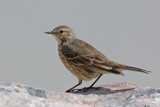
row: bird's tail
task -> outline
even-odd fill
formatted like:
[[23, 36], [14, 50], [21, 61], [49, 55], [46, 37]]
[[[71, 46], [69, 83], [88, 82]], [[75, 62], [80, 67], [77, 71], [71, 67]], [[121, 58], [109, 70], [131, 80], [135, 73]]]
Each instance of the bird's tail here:
[[140, 72], [148, 74], [152, 72], [150, 71], [148, 71], [140, 68], [132, 67], [124, 65], [123, 66], [124, 70], [129, 70], [133, 71]]

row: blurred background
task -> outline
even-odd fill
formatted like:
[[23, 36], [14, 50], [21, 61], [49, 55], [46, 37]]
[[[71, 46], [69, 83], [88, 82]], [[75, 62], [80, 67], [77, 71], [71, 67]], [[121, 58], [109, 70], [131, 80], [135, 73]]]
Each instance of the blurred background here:
[[[117, 83], [121, 83], [121, 82], [137, 84], [139, 86], [148, 86], [156, 88], [160, 88], [160, 83], [158, 85], [160, 73], [159, 69], [160, 65], [160, 11], [160, 0], [134, 0], [130, 1], [126, 0], [100, 0], [94, 1], [88, 0], [84, 1], [66, 0], [18, 0], [10, 1], [4, 0], [0, 2], [0, 82], [14, 82], [59, 92], [64, 91], [70, 88], [78, 82], [77, 78], [72, 75], [63, 65], [60, 60], [58, 55], [57, 42], [53, 36], [45, 34], [44, 32], [49, 31], [59, 25], [67, 25], [73, 29], [78, 38], [86, 41], [95, 47], [110, 59], [120, 63], [141, 68], [152, 71], [152, 74], [147, 75], [142, 73], [124, 71], [125, 77], [123, 76], [108, 74], [110, 75], [105, 75], [97, 82], [95, 86]], [[79, 88], [90, 86], [94, 80], [84, 83]]]

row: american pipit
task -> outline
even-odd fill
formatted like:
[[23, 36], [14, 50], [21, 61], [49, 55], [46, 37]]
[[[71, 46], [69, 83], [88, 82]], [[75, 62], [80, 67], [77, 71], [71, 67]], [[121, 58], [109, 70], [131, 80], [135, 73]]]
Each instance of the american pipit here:
[[84, 80], [87, 81], [97, 77], [97, 78], [93, 84], [89, 87], [87, 88], [92, 88], [93, 86], [103, 74], [115, 74], [124, 75], [121, 71], [125, 70], [129, 70], [134, 71], [145, 73], [150, 73], [150, 71], [146, 71], [146, 70], [134, 67], [132, 67], [120, 64], [110, 60], [106, 57], [100, 52], [92, 46], [89, 44], [83, 41], [76, 38], [76, 36], [72, 30], [72, 29], [66, 26], [62, 25], [57, 27], [50, 32], [45, 32], [45, 33], [54, 35], [54, 36], [58, 42], [58, 50], [60, 58], [63, 63], [70, 72], [78, 78], [78, 84], [74, 86], [65, 92], [69, 92], [73, 90], [73, 89], [81, 84], [83, 79]]

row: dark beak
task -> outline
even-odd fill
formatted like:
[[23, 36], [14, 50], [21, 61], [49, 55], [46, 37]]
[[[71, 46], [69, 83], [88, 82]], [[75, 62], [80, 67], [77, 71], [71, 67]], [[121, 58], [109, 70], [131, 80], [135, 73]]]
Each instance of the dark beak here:
[[53, 34], [53, 32], [44, 32], [47, 34]]

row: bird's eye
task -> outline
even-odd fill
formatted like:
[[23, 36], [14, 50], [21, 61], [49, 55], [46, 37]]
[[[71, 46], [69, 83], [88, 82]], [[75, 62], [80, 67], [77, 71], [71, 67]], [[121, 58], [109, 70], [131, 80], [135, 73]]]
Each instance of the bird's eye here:
[[65, 31], [61, 30], [60, 29], [60, 33], [63, 33]]

